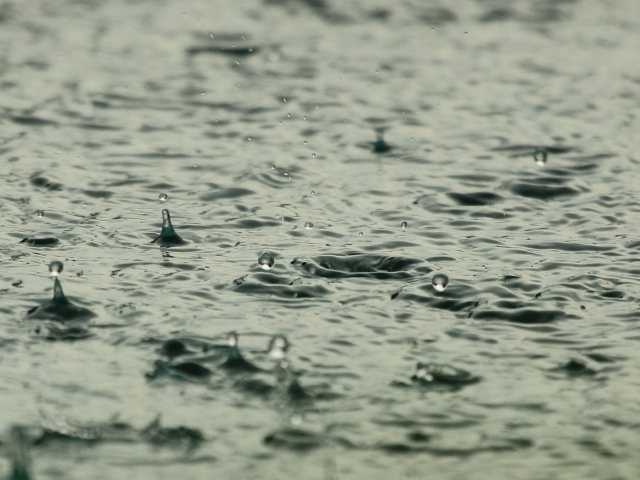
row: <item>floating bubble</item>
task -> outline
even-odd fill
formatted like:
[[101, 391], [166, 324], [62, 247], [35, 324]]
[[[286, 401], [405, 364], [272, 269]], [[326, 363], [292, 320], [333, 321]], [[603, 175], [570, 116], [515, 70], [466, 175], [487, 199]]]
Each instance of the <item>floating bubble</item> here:
[[402, 229], [406, 229], [408, 225], [409, 224], [405, 221], [401, 223], [401, 227]]
[[158, 198], [160, 202], [166, 202], [168, 199], [168, 195], [166, 193], [161, 193]]
[[60, 274], [63, 270], [63, 263], [59, 261], [52, 261], [49, 266], [50, 275], [56, 277], [60, 275]]
[[314, 224], [311, 222], [306, 222], [304, 225], [305, 229], [309, 229], [309, 230], [314, 228]]
[[434, 289], [438, 292], [442, 292], [447, 288], [449, 280], [447, 276], [443, 274], [437, 274], [433, 276], [432, 281], [432, 285]]
[[537, 165], [542, 166], [543, 166], [547, 163], [547, 159], [548, 155], [546, 150], [541, 148], [539, 148], [534, 151], [533, 157]]
[[274, 266], [275, 260], [273, 255], [269, 252], [263, 252], [260, 256], [258, 260], [258, 263], [260, 267], [264, 270], [269, 270]]
[[289, 347], [289, 343], [286, 337], [282, 335], [275, 335], [270, 341], [268, 347], [268, 353], [270, 357], [277, 360], [281, 360], [285, 358]]

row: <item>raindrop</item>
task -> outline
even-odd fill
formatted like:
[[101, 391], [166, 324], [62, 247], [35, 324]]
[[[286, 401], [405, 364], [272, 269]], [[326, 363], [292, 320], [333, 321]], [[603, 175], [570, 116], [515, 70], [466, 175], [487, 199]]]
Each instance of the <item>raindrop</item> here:
[[271, 169], [274, 170], [276, 169], [276, 166], [275, 165], [271, 165]]
[[545, 149], [539, 148], [534, 151], [533, 157], [537, 165], [542, 166], [546, 165], [547, 159], [547, 152]]
[[162, 193], [158, 195], [160, 196], [158, 197], [160, 202], [166, 202], [168, 199], [168, 195], [166, 193]]
[[49, 266], [50, 275], [56, 277], [60, 275], [60, 274], [63, 270], [63, 263], [59, 261], [52, 261]]
[[359, 236], [363, 236], [365, 234], [363, 232], [359, 232]]
[[304, 141], [303, 144], [306, 145], [307, 145], [307, 141]]
[[252, 138], [251, 137], [247, 137], [248, 142], [249, 141], [252, 141]]
[[434, 289], [438, 292], [442, 292], [447, 288], [449, 280], [447, 276], [443, 274], [437, 274], [433, 276], [432, 281], [432, 285]]
[[286, 170], [283, 174], [284, 176], [289, 177], [289, 172], [287, 171]]
[[287, 101], [287, 100], [284, 96], [282, 99], [285, 104]]
[[468, 32], [465, 31], [464, 34], [465, 36], [468, 35]]
[[306, 222], [304, 225], [305, 229], [309, 229], [309, 230], [314, 228], [314, 224], [311, 222]]
[[409, 224], [405, 221], [401, 223], [401, 227], [402, 229], [406, 229], [408, 225]]
[[312, 157], [315, 158], [316, 156], [316, 154], [314, 153], [312, 153]]
[[282, 335], [275, 335], [270, 341], [268, 347], [268, 355], [272, 358], [277, 360], [281, 360], [285, 358], [287, 354], [289, 347], [289, 343], [286, 337]]
[[212, 38], [214, 38], [214, 36], [213, 32], [209, 32], [209, 36]]
[[275, 260], [273, 255], [269, 252], [263, 252], [260, 256], [258, 260], [258, 263], [260, 267], [264, 270], [269, 270], [274, 267]]
[[230, 332], [227, 338], [228, 345], [231, 347], [236, 347], [238, 343], [238, 336], [236, 332]]
[[433, 26], [431, 29], [432, 33], [434, 30]]
[[312, 190], [311, 193], [311, 195], [315, 195], [316, 193], [316, 192]]
[[37, 216], [41, 218], [44, 217], [44, 211], [40, 210], [37, 211]]

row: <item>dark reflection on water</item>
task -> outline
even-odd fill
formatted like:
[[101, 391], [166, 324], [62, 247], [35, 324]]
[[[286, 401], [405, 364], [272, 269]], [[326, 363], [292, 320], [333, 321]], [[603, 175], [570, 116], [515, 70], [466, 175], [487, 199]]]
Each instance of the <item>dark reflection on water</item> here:
[[[639, 69], [637, 60], [640, 6], [637, 2], [551, 1], [488, 2], [273, 0], [158, 2], [37, 1], [0, 3], [0, 183], [2, 273], [0, 291], [1, 454], [7, 459], [0, 468], [10, 478], [319, 478], [330, 479], [450, 478], [636, 478], [638, 469], [638, 278], [640, 203], [637, 198]], [[43, 269], [53, 260], [64, 261], [65, 272], [51, 284]], [[286, 347], [273, 350], [275, 338], [287, 338]]]

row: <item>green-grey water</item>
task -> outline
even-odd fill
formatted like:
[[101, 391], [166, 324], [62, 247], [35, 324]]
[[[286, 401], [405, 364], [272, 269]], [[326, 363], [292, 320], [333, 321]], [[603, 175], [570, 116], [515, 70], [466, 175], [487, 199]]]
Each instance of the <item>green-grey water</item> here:
[[[214, 478], [307, 479], [636, 479], [639, 470], [640, 380], [638, 280], [640, 253], [639, 134], [640, 80], [640, 4], [633, 0], [493, 1], [242, 0], [238, 1], [13, 0], [0, 3], [0, 432], [0, 475], [13, 479]], [[55, 292], [48, 265], [63, 262]]]

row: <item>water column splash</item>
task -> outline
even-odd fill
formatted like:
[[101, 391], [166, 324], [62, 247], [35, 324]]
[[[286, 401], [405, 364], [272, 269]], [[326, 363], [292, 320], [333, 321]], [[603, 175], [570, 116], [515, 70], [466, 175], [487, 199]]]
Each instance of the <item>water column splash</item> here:
[[236, 371], [253, 372], [258, 372], [262, 370], [246, 360], [243, 356], [238, 347], [238, 336], [236, 332], [230, 332], [227, 338], [229, 349], [229, 353], [227, 358], [220, 368]]
[[391, 150], [391, 146], [385, 142], [384, 137], [383, 139], [384, 134], [384, 130], [380, 129], [376, 132], [377, 138], [376, 142], [373, 145], [373, 153], [383, 153], [387, 152]]
[[270, 341], [268, 347], [268, 353], [270, 357], [276, 360], [283, 360], [286, 358], [289, 347], [289, 343], [286, 337], [282, 335], [275, 335]]
[[283, 385], [284, 394], [292, 401], [299, 401], [311, 399], [311, 395], [301, 386], [292, 368], [287, 356], [290, 344], [286, 337], [282, 335], [275, 335], [270, 341], [268, 345], [267, 352], [269, 356], [278, 362], [275, 372], [278, 384]]
[[157, 242], [161, 245], [165, 246], [178, 245], [182, 245], [188, 243], [180, 237], [176, 232], [172, 224], [170, 214], [168, 209], [162, 209], [162, 215], [163, 223], [161, 232], [159, 236], [154, 239], [151, 243]]
[[58, 261], [52, 261], [49, 266], [50, 275], [54, 277], [53, 293], [53, 297], [49, 302], [37, 307], [32, 308], [27, 314], [32, 318], [47, 320], [53, 320], [63, 323], [74, 320], [88, 320], [96, 315], [86, 308], [78, 306], [68, 300], [63, 291], [59, 277], [64, 267], [62, 262]]
[[13, 426], [10, 430], [7, 448], [11, 464], [11, 472], [7, 479], [12, 480], [30, 480], [32, 477], [30, 473], [31, 469], [31, 456], [30, 449], [31, 441], [24, 427], [18, 426]]

